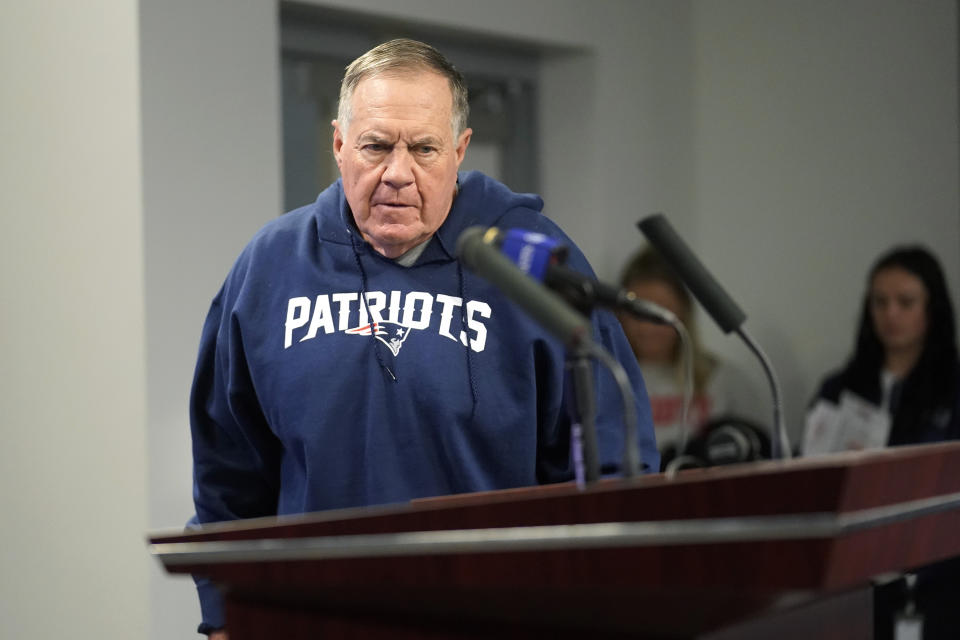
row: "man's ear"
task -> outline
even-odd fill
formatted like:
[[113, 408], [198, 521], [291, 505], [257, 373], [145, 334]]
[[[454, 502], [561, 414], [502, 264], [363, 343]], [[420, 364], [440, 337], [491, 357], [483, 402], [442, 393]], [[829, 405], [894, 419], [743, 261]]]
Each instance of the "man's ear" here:
[[340, 126], [337, 120], [333, 120], [331, 123], [333, 127], [333, 152], [339, 169], [342, 166], [341, 153], [344, 142], [343, 135], [341, 131]]
[[457, 145], [455, 150], [457, 167], [459, 167], [463, 160], [468, 146], [472, 136], [472, 129], [466, 128], [461, 134], [457, 142]]

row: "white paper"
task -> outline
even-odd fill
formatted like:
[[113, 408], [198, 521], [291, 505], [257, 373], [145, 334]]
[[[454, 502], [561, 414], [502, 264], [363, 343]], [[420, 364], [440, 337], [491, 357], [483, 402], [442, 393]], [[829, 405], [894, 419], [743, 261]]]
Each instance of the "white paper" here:
[[894, 636], [894, 640], [922, 640], [923, 634], [923, 618], [917, 615], [906, 615], [902, 614], [897, 616], [895, 621]]
[[824, 400], [818, 401], [808, 414], [806, 420], [803, 443], [803, 453], [808, 456], [842, 451], [875, 449], [885, 447], [891, 427], [891, 418], [888, 413], [875, 405], [852, 393], [846, 391], [841, 394], [839, 404], [834, 404]]
[[839, 416], [838, 406], [825, 400], [819, 400], [807, 414], [802, 447], [803, 454], [808, 456], [829, 453], [837, 450], [837, 444]]

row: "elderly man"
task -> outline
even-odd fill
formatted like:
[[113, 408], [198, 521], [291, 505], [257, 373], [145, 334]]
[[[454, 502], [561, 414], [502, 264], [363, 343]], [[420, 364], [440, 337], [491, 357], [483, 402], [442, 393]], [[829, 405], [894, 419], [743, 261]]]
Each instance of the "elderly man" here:
[[[481, 173], [457, 173], [470, 141], [466, 88], [461, 76], [434, 48], [409, 40], [395, 40], [374, 48], [349, 65], [341, 89], [338, 119], [333, 122], [333, 149], [342, 178], [319, 195], [317, 202], [270, 221], [243, 251], [212, 304], [203, 331], [191, 402], [197, 523], [408, 501], [419, 497], [513, 487], [571, 479], [570, 424], [567, 410], [563, 348], [487, 282], [463, 270], [453, 251], [459, 234], [471, 224], [537, 230], [571, 245], [570, 265], [589, 274], [587, 260], [543, 213], [540, 197], [516, 194]], [[594, 321], [594, 337], [623, 362], [633, 382], [641, 428], [641, 458], [647, 471], [659, 466], [645, 390], [629, 347], [613, 315], [600, 312]], [[623, 442], [621, 399], [610, 375], [597, 373], [599, 460], [607, 472], [616, 471]], [[199, 631], [224, 636], [219, 595], [202, 579], [198, 580], [204, 619]]]

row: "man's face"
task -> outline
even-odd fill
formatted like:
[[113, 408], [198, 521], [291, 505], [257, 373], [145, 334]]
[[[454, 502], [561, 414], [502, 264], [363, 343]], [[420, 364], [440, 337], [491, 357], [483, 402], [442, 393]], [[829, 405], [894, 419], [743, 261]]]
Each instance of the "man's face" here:
[[398, 256], [430, 237], [446, 219], [454, 197], [457, 173], [472, 133], [468, 128], [454, 141], [451, 124], [452, 96], [447, 79], [435, 72], [424, 71], [398, 75], [375, 76], [362, 80], [357, 86], [351, 99], [351, 117], [345, 132], [335, 120], [333, 149], [342, 178], [345, 195], [362, 236], [380, 253], [391, 258]]

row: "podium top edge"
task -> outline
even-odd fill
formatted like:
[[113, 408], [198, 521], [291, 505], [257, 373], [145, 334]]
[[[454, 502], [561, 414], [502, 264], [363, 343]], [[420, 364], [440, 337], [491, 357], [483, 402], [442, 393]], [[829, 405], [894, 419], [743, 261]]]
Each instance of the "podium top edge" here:
[[[659, 473], [630, 479], [608, 478], [580, 490], [572, 483], [515, 488], [495, 491], [417, 499], [409, 502], [206, 524], [196, 529], [159, 531], [148, 533], [150, 543], [173, 542], [189, 538], [238, 539], [261, 533], [266, 529], [283, 529], [296, 536], [307, 529], [343, 532], [345, 527], [362, 532], [385, 531], [395, 526], [402, 530], [454, 528], [469, 526], [519, 526], [534, 523], [534, 516], [525, 514], [539, 505], [551, 511], [551, 520], [554, 524], [601, 521], [759, 515], [779, 513], [842, 512], [960, 491], [960, 481], [947, 471], [960, 465], [960, 441], [930, 445], [919, 445], [778, 461], [769, 461], [685, 471], [671, 478]], [[710, 501], [722, 505], [703, 506]], [[916, 481], [907, 481], [908, 472]], [[786, 490], [789, 496], [777, 495]]]

